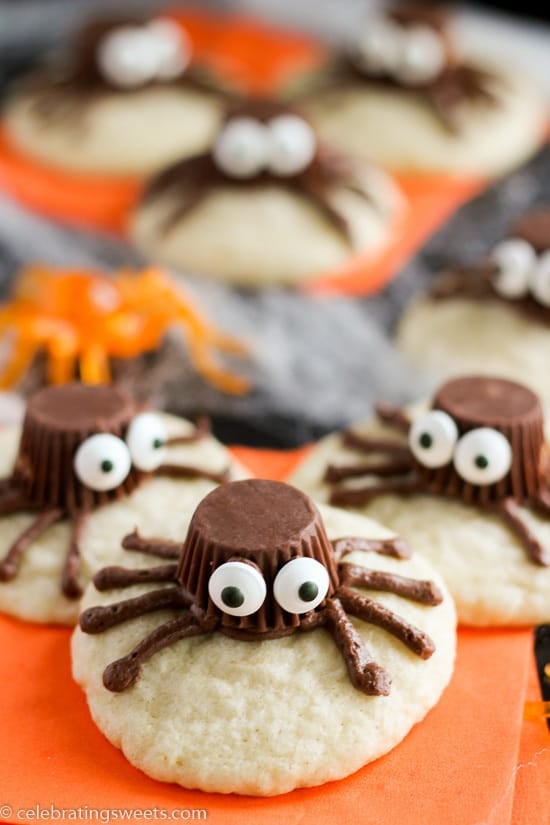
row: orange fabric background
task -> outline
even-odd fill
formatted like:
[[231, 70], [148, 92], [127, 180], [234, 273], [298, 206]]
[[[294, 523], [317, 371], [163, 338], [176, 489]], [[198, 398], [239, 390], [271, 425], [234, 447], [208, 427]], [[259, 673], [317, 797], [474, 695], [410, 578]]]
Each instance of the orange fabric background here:
[[[456, 672], [441, 701], [394, 751], [345, 780], [316, 789], [303, 790], [268, 800], [205, 794], [155, 782], [135, 770], [92, 724], [83, 695], [70, 677], [69, 630], [32, 626], [4, 617], [0, 619], [0, 689], [3, 713], [0, 759], [1, 802], [11, 805], [14, 811], [36, 805], [64, 807], [131, 808], [207, 808], [209, 822], [225, 825], [296, 825], [331, 824], [408, 825], [508, 825], [515, 805], [514, 825], [543, 825], [540, 808], [534, 820], [531, 788], [543, 798], [545, 791], [540, 770], [516, 769], [522, 729], [520, 760], [527, 763], [536, 749], [544, 748], [544, 733], [539, 723], [522, 724], [522, 709], [531, 660], [531, 632], [460, 630]], [[283, 478], [303, 451], [276, 454], [237, 447], [233, 452], [252, 470], [266, 477]]]

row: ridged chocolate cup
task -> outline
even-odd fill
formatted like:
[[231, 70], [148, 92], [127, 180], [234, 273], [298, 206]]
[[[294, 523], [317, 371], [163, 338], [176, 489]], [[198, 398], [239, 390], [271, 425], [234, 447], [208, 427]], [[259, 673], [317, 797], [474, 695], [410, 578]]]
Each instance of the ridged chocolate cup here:
[[[291, 559], [299, 557], [313, 557], [327, 568], [330, 580], [329, 597], [339, 584], [332, 549], [317, 509], [305, 494], [286, 484], [264, 480], [247, 480], [222, 485], [207, 495], [199, 505], [191, 521], [177, 572], [178, 581], [197, 606], [206, 609], [207, 616], [217, 616], [220, 622], [219, 630], [227, 635], [242, 639], [273, 638], [291, 634], [312, 613], [297, 615], [286, 612], [277, 604], [273, 596], [273, 582], [280, 568]], [[230, 616], [219, 610], [209, 597], [208, 584], [212, 572], [222, 564], [231, 560], [251, 563], [257, 566], [266, 581], [267, 593], [264, 603], [257, 612], [245, 617]]]
[[76, 451], [86, 438], [97, 433], [110, 433], [123, 439], [129, 424], [136, 412], [136, 408], [130, 396], [120, 389], [109, 386], [92, 386], [76, 383], [61, 386], [47, 387], [36, 392], [28, 401], [14, 473], [14, 479], [21, 489], [30, 506], [38, 509], [57, 507], [72, 513], [90, 510], [109, 502], [126, 496], [133, 492], [146, 475], [133, 467], [124, 481], [113, 490], [99, 492], [91, 490], [81, 483], [75, 474], [73, 464]]
[[526, 387], [511, 381], [480, 376], [468, 376], [447, 382], [438, 391], [433, 401], [432, 408], [446, 412], [455, 422], [461, 435], [473, 429], [487, 427], [497, 430], [507, 438], [512, 448], [512, 465], [508, 474], [501, 481], [487, 485], [478, 485], [467, 482], [459, 476], [452, 463], [440, 468], [430, 469], [417, 464], [427, 489], [437, 495], [448, 495], [478, 506], [488, 506], [510, 496], [520, 502], [535, 496], [540, 488], [544, 442], [544, 424], [542, 408], [538, 397]]

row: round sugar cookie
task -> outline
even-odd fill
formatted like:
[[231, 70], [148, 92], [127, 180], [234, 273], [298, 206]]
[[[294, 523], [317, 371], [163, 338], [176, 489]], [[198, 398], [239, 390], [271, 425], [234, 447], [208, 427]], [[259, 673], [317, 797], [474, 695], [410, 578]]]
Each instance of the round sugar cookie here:
[[[340, 650], [325, 628], [259, 641], [245, 641], [215, 632], [178, 641], [146, 660], [135, 684], [119, 693], [110, 692], [101, 681], [105, 666], [127, 653], [149, 633], [178, 614], [172, 611], [146, 615], [92, 636], [77, 627], [72, 638], [73, 675], [85, 693], [94, 722], [114, 746], [120, 748], [131, 763], [155, 779], [212, 792], [270, 796], [343, 778], [395, 747], [438, 700], [451, 676], [455, 651], [455, 617], [453, 603], [433, 568], [419, 554], [407, 559], [392, 558], [372, 552], [354, 551], [344, 559], [356, 565], [436, 582], [444, 599], [436, 606], [421, 605], [389, 593], [364, 593], [430, 635], [436, 650], [425, 660], [415, 655], [389, 633], [355, 618], [352, 625], [374, 659], [391, 677], [390, 695], [366, 695], [352, 685]], [[368, 519], [323, 506], [321, 514], [329, 539], [352, 536], [384, 540], [393, 534]], [[109, 604], [121, 598], [119, 591], [98, 592], [91, 584], [83, 599], [83, 608]], [[124, 598], [142, 595], [147, 587], [137, 586], [124, 590]], [[240, 515], [233, 513], [229, 519], [238, 536]], [[272, 535], [270, 523], [259, 546], [265, 547], [265, 536]]]
[[[429, 559], [445, 580], [456, 603], [459, 622], [479, 626], [522, 626], [547, 622], [550, 618], [550, 567], [536, 564], [528, 558], [524, 545], [508, 527], [502, 517], [463, 503], [456, 499], [419, 493], [409, 496], [386, 494], [374, 498], [368, 503], [354, 505], [352, 509], [379, 520], [407, 539], [415, 549]], [[357, 464], [371, 458], [343, 444], [342, 434], [336, 433], [323, 439], [314, 447], [290, 478], [289, 482], [321, 501], [328, 501], [334, 488], [323, 479], [329, 465], [344, 466]], [[543, 548], [550, 549], [550, 518], [521, 507], [517, 512]], [[396, 430], [376, 420], [368, 420], [353, 426], [352, 431], [356, 435], [390, 438], [407, 445], [407, 437], [396, 435]], [[358, 489], [369, 483], [365, 475], [342, 482], [344, 489]], [[426, 410], [426, 405], [417, 405], [409, 410], [412, 420]], [[373, 460], [384, 459], [386, 455], [373, 453]], [[550, 437], [548, 425], [545, 437]]]
[[468, 298], [454, 297], [448, 300], [435, 301], [425, 298], [416, 299], [406, 309], [399, 323], [396, 335], [397, 346], [410, 363], [441, 378], [475, 371], [498, 375], [526, 384], [538, 395], [546, 406], [550, 405], [550, 382], [548, 378], [548, 365], [550, 361], [550, 338], [547, 326], [517, 311], [512, 304], [508, 307], [503, 301], [479, 300]]
[[2, 117], [7, 137], [13, 145], [37, 160], [61, 169], [94, 174], [147, 175], [179, 158], [204, 150], [213, 138], [222, 115], [222, 98], [214, 93], [171, 85], [163, 87], [151, 87], [129, 93], [110, 91], [86, 101], [76, 102], [46, 116], [37, 107], [37, 98], [33, 93], [20, 91], [7, 105]]
[[[140, 553], [123, 552], [120, 545], [122, 537], [136, 529], [155, 529], [168, 538], [180, 536], [185, 529], [196, 505], [216, 484], [211, 480], [200, 478], [192, 479], [165, 477], [157, 477], [144, 481], [131, 494], [96, 509], [87, 517], [79, 537], [80, 553], [79, 580], [86, 585], [96, 570], [124, 555], [124, 564], [140, 564]], [[0, 611], [28, 621], [72, 625], [78, 620], [79, 600], [62, 595], [60, 584], [71, 535], [70, 523], [64, 520], [55, 523], [31, 542], [22, 556], [17, 574], [11, 581], [0, 581]], [[245, 473], [231, 458], [227, 450], [212, 437], [207, 436], [194, 443], [170, 446], [168, 454], [170, 462], [189, 465], [216, 473], [230, 467], [232, 476], [240, 477]], [[10, 547], [32, 523], [37, 516], [26, 511], [0, 517], [0, 560], [4, 559]], [[0, 432], [0, 472], [3, 478], [9, 475], [13, 467], [19, 443], [20, 431], [19, 427], [7, 427]], [[186, 420], [162, 414], [169, 437], [194, 433], [195, 427]]]
[[503, 174], [527, 160], [542, 143], [545, 134], [546, 108], [542, 98], [528, 81], [515, 74], [490, 67], [490, 71], [496, 76], [497, 105], [476, 100], [462, 102], [456, 114], [458, 128], [454, 132], [445, 126], [422, 98], [406, 90], [381, 87], [367, 81], [320, 90], [302, 105], [322, 138], [342, 150], [370, 159], [388, 168], [403, 171], [426, 171], [490, 176]]

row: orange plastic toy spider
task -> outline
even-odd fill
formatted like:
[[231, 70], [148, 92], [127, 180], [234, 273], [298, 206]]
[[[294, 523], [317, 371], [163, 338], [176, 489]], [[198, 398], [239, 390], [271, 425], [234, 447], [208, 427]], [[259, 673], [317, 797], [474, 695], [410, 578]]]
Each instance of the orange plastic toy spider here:
[[51, 269], [47, 267], [34, 266], [25, 270], [19, 278], [12, 299], [0, 308], [0, 337], [10, 339], [9, 355], [0, 371], [0, 388], [6, 388], [18, 383], [39, 352], [45, 352], [47, 363], [47, 381], [53, 384], [67, 383], [76, 377], [88, 384], [108, 383], [110, 379], [110, 358], [131, 359], [158, 348], [169, 330], [178, 328], [184, 333], [191, 359], [199, 373], [214, 386], [227, 393], [241, 394], [247, 391], [249, 382], [221, 367], [216, 358], [216, 350], [242, 356], [247, 351], [241, 343], [215, 329], [195, 310], [189, 297], [162, 270], [148, 269], [138, 273], [123, 270], [110, 277], [95, 272]]

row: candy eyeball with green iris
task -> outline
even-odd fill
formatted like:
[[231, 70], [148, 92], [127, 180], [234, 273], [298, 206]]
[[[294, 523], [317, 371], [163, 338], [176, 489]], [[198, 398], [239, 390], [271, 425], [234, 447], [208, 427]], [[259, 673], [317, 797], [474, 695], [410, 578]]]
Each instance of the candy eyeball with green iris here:
[[457, 444], [454, 455], [454, 466], [459, 475], [466, 481], [472, 484], [484, 486], [496, 483], [505, 477], [511, 468], [512, 460], [512, 451], [510, 443], [503, 434], [491, 428], [478, 428], [468, 432], [462, 436]]
[[216, 568], [209, 579], [208, 588], [209, 595], [212, 601], [219, 610], [229, 615], [241, 617], [251, 615], [260, 609], [266, 597], [266, 583], [261, 573], [255, 565], [237, 561], [231, 561], [223, 564]]
[[446, 60], [446, 52], [444, 43], [439, 33], [427, 26], [417, 25], [403, 30], [401, 47], [399, 51], [399, 59], [394, 72], [395, 77], [404, 84], [413, 86], [431, 82], [439, 76], [445, 66]]
[[495, 291], [504, 298], [513, 299], [524, 297], [528, 292], [532, 274], [537, 258], [534, 248], [525, 240], [518, 238], [509, 238], [496, 246], [491, 255], [491, 262], [496, 266], [496, 272], [492, 279]]
[[97, 55], [98, 68], [104, 77], [115, 86], [125, 89], [135, 88], [156, 80], [171, 80], [182, 74], [190, 61], [190, 45], [185, 35], [178, 25], [167, 19], [157, 19], [144, 26], [124, 26], [107, 33], [98, 46]]
[[326, 598], [330, 582], [327, 569], [319, 562], [311, 558], [301, 557], [292, 560], [285, 564], [279, 571], [274, 581], [273, 590], [275, 600], [286, 611], [293, 614], [301, 614], [314, 609]]
[[271, 172], [282, 177], [298, 174], [308, 167], [314, 157], [316, 150], [316, 140], [314, 132], [310, 125], [302, 118], [293, 114], [279, 116], [271, 120], [268, 125], [270, 141], [268, 167]]
[[543, 306], [550, 308], [550, 250], [543, 253], [539, 258], [531, 273], [531, 281], [530, 286], [531, 292], [536, 301]]
[[132, 463], [129, 450], [124, 441], [110, 433], [100, 433], [87, 438], [78, 448], [75, 454], [73, 464], [75, 473], [80, 482], [88, 488], [99, 492], [112, 490], [121, 485], [129, 474]]
[[269, 157], [270, 137], [266, 126], [251, 117], [240, 117], [232, 120], [225, 126], [215, 142], [213, 149], [213, 159], [220, 170], [230, 177], [241, 179], [251, 178], [260, 173], [266, 166]]
[[360, 38], [354, 39], [350, 50], [354, 59], [358, 66], [373, 75], [393, 75], [399, 63], [403, 37], [402, 27], [392, 21], [383, 17], [373, 17], [368, 21]]
[[447, 413], [437, 410], [433, 410], [418, 417], [413, 423], [409, 435], [409, 446], [415, 458], [424, 466], [431, 468], [443, 467], [451, 461], [458, 438], [458, 430], [455, 422]]
[[126, 441], [133, 464], [139, 469], [146, 472], [151, 472], [155, 470], [163, 463], [165, 456], [164, 446], [167, 439], [166, 429], [163, 422], [159, 416], [153, 413], [142, 413], [134, 418], [130, 424], [126, 437]]

